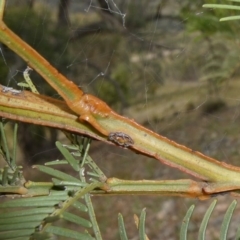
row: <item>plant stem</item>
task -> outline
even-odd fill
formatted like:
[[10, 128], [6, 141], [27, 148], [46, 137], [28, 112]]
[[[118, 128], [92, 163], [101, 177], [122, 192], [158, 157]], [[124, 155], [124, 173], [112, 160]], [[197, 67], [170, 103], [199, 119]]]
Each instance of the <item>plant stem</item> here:
[[[216, 184], [208, 188], [209, 192], [222, 191], [231, 189], [240, 189], [240, 168], [223, 163], [176, 143], [145, 128], [132, 120], [119, 115], [112, 110], [106, 103], [95, 97], [90, 95], [86, 96], [74, 83], [70, 81], [61, 74], [48, 62], [39, 54], [10, 30], [0, 18], [0, 41], [5, 44], [20, 56], [46, 80], [63, 98], [69, 107], [77, 114], [73, 115], [75, 122], [79, 115], [84, 115], [83, 120], [87, 121], [96, 129], [103, 133], [116, 133], [128, 135], [133, 143], [128, 147], [134, 151], [140, 153], [156, 158], [163, 163], [199, 178]], [[24, 109], [28, 111], [24, 117], [17, 119], [23, 121], [28, 121], [28, 116], [32, 114], [36, 105], [34, 102], [28, 102], [27, 106], [18, 103], [18, 107], [13, 110], [12, 115], [5, 115], [11, 117], [15, 114], [22, 114]], [[53, 126], [60, 126], [55, 123], [55, 117], [46, 106], [40, 106], [40, 113], [48, 112], [47, 117], [51, 117], [44, 122], [41, 113], [36, 118], [36, 112], [34, 113], [35, 119], [30, 121], [34, 122], [40, 116], [38, 123], [45, 125], [51, 124]], [[11, 93], [5, 101], [5, 109], [2, 110], [6, 112], [6, 106], [10, 107], [9, 99], [12, 95]], [[0, 13], [2, 17], [5, 1], [0, 1]], [[79, 104], [80, 106], [75, 105], [80, 98], [80, 101], [83, 95], [86, 98]], [[86, 127], [85, 134], [92, 136], [92, 132]], [[75, 111], [75, 106], [78, 107], [79, 112]], [[20, 96], [23, 100], [26, 97], [20, 94]], [[66, 125], [62, 124], [63, 128], [66, 129]], [[4, 95], [5, 89], [0, 93]], [[67, 111], [63, 103], [61, 103], [63, 107]], [[59, 109], [54, 109], [58, 112]]]

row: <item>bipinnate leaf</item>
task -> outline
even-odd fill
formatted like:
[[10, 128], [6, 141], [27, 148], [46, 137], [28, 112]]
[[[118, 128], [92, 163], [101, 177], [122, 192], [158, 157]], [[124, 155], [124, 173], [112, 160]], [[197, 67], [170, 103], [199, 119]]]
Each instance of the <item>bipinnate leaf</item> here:
[[71, 222], [82, 226], [87, 228], [91, 228], [92, 226], [91, 222], [76, 215], [68, 212], [65, 212], [62, 214], [63, 218], [64, 219]]
[[76, 231], [65, 228], [58, 227], [54, 226], [49, 226], [48, 228], [47, 226], [46, 232], [54, 234], [54, 235], [66, 237], [67, 239], [71, 238], [72, 239], [91, 240], [92, 240], [96, 239], [92, 237], [87, 233], [80, 233]]
[[119, 213], [118, 216], [118, 224], [120, 239], [123, 240], [128, 240], [127, 234], [126, 231], [124, 222], [122, 214]]
[[64, 173], [61, 171], [45, 166], [39, 165], [35, 165], [34, 168], [36, 168], [41, 171], [52, 176], [57, 178], [60, 179], [68, 181], [77, 182], [81, 182], [80, 180], [68, 174]]
[[80, 169], [78, 161], [74, 158], [68, 150], [64, 147], [63, 146], [58, 140], [56, 143], [56, 145], [57, 147], [62, 154], [65, 158], [75, 171], [79, 171]]
[[144, 208], [141, 212], [139, 223], [139, 236], [140, 240], [144, 240], [148, 239], [146, 237], [145, 228], [146, 212], [146, 208]]
[[195, 207], [195, 205], [191, 205], [191, 206], [188, 210], [182, 222], [181, 228], [180, 231], [180, 240], [187, 240], [187, 232], [190, 219], [192, 215], [193, 211]]
[[235, 199], [230, 205], [227, 210], [224, 217], [221, 228], [220, 233], [220, 240], [226, 240], [227, 238], [227, 234], [229, 227], [229, 226], [232, 216], [237, 204], [237, 202]]
[[205, 214], [201, 223], [198, 236], [198, 240], [204, 240], [205, 238], [206, 227], [207, 227], [209, 220], [213, 210], [214, 210], [215, 207], [217, 202], [217, 199], [215, 199], [211, 204], [207, 210]]
[[[204, 4], [203, 6], [204, 8], [217, 9], [234, 10], [240, 10], [240, 6], [227, 4]], [[225, 17], [220, 19], [220, 21], [227, 21], [234, 20], [238, 20], [240, 19], [240, 15], [236, 15], [238, 16], [231, 16]], [[236, 0], [231, 0], [229, 1], [236, 2], [240, 2]]]

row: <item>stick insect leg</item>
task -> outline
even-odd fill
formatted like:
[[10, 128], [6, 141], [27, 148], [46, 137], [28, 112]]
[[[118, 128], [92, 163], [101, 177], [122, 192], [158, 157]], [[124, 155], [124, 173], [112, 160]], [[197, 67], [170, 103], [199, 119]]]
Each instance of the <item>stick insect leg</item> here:
[[213, 193], [219, 193], [229, 191], [235, 190], [239, 190], [240, 188], [240, 182], [234, 182], [230, 181], [232, 182], [222, 182], [210, 183], [205, 187], [203, 188], [204, 192], [211, 194], [211, 193], [215, 194]]
[[26, 88], [30, 88], [31, 92], [38, 94], [39, 94], [38, 90], [37, 90], [30, 77], [29, 71], [30, 72], [32, 70], [28, 65], [27, 67], [23, 73], [23, 74], [25, 81], [26, 82], [21, 82], [16, 85]]
[[82, 121], [86, 121], [87, 122], [97, 130], [104, 135], [107, 136], [109, 135], [109, 132], [102, 127], [95, 119], [93, 116], [85, 114], [86, 115], [82, 115], [78, 118]]

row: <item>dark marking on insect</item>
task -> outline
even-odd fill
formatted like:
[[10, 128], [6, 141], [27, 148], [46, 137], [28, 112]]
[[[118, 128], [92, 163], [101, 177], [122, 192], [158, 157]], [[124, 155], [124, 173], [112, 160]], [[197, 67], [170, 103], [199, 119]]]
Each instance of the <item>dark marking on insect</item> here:
[[133, 139], [128, 135], [124, 133], [120, 132], [113, 132], [109, 134], [108, 139], [113, 142], [125, 148], [132, 146], [134, 143]]

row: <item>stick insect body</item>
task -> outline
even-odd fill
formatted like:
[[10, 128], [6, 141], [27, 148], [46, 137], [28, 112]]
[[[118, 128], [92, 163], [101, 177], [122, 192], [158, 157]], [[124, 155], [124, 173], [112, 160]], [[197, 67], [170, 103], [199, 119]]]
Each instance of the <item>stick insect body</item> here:
[[198, 152], [195, 152], [188, 148], [178, 144], [144, 127], [132, 120], [118, 114], [111, 109], [105, 102], [94, 96], [89, 94], [85, 94], [80, 88], [61, 74], [47, 61], [31, 47], [10, 30], [1, 19], [2, 14], [5, 1], [0, 1], [0, 41], [10, 48], [26, 61], [28, 65], [40, 74], [58, 93], [64, 100], [68, 106], [78, 117], [79, 121], [84, 121], [88, 123], [101, 134], [116, 144], [126, 148], [130, 148], [135, 151], [155, 158], [168, 165], [174, 167], [210, 183], [215, 183], [204, 187], [203, 192], [214, 193], [229, 190], [240, 189], [240, 168], [225, 164], [204, 155]]

